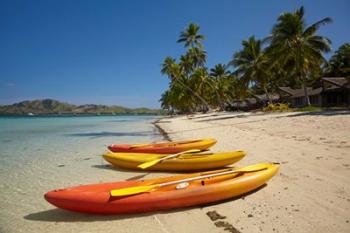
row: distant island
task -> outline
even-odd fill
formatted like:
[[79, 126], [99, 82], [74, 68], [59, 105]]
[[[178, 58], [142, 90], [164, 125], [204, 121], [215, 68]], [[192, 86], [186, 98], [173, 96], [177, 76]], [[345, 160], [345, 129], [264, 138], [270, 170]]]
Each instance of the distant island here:
[[126, 114], [135, 115], [158, 115], [162, 114], [162, 110], [158, 109], [140, 108], [128, 108], [120, 106], [112, 106], [91, 104], [79, 105], [75, 105], [67, 103], [60, 102], [56, 100], [50, 99], [41, 99], [43, 100], [24, 101], [10, 105], [0, 105], [0, 115], [128, 115]]

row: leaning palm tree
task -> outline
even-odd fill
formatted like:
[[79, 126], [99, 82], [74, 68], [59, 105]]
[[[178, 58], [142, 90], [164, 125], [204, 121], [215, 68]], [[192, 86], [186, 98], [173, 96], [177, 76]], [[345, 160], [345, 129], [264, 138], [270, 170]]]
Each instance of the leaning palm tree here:
[[248, 87], [252, 85], [256, 85], [260, 87], [264, 92], [270, 103], [271, 99], [267, 90], [268, 80], [269, 75], [268, 70], [270, 65], [267, 57], [264, 53], [262, 47], [262, 41], [256, 39], [253, 35], [247, 40], [242, 40], [243, 49], [240, 51], [235, 53], [232, 60], [229, 64], [234, 66], [236, 68], [235, 72], [245, 84]]
[[325, 60], [322, 54], [324, 52], [329, 52], [330, 50], [331, 41], [327, 38], [316, 34], [320, 26], [330, 23], [332, 20], [328, 17], [317, 22], [308, 27], [306, 25], [304, 15], [304, 8], [301, 7], [293, 13], [288, 12], [282, 14], [278, 17], [277, 21], [272, 30], [272, 34], [267, 38], [271, 43], [268, 49], [268, 53], [273, 59], [282, 63], [283, 64], [292, 64], [292, 68], [295, 73], [298, 80], [301, 84], [304, 90], [305, 99], [308, 106], [310, 106], [310, 102], [307, 91], [307, 80], [313, 69], [319, 69], [320, 66]]
[[194, 109], [195, 105], [195, 100], [197, 99], [194, 99], [192, 94], [190, 93], [185, 89], [185, 92], [183, 86], [181, 85], [177, 82], [170, 84], [168, 91], [167, 89], [162, 95], [160, 100], [162, 108], [164, 109], [168, 109], [169, 113], [174, 113], [175, 111], [176, 110], [185, 113], [191, 112]]
[[172, 82], [176, 82], [178, 83], [184, 88], [199, 99], [205, 107], [208, 112], [211, 109], [209, 105], [197, 92], [192, 89], [185, 83], [187, 79], [187, 78], [183, 72], [183, 68], [178, 64], [177, 64], [175, 59], [171, 57], [166, 57], [162, 65], [161, 73], [168, 76]]
[[195, 89], [198, 94], [205, 99], [206, 103], [211, 102], [212, 102], [213, 91], [214, 89], [212, 85], [212, 81], [213, 80], [209, 79], [209, 75], [207, 70], [205, 67], [201, 67], [196, 69], [195, 70], [191, 75], [190, 78], [190, 82], [193, 89]]
[[204, 35], [199, 34], [199, 29], [200, 29], [199, 25], [191, 23], [190, 23], [188, 27], [185, 30], [180, 33], [180, 37], [177, 42], [180, 43], [184, 43], [184, 46], [187, 47], [193, 48], [196, 47], [202, 48], [202, 44], [201, 41], [205, 39]]

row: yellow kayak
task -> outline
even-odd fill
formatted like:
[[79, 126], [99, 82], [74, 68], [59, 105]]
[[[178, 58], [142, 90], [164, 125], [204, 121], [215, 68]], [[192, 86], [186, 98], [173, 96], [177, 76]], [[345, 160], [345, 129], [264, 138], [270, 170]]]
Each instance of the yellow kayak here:
[[[162, 162], [148, 168], [145, 170], [172, 171], [185, 171], [206, 170], [218, 168], [226, 166], [234, 163], [242, 159], [246, 154], [244, 151], [231, 151], [233, 152], [213, 153], [209, 152], [205, 152], [200, 154], [184, 154], [177, 157], [162, 161]], [[114, 166], [123, 168], [132, 169], [136, 169], [141, 170], [137, 167], [141, 164], [165, 157], [168, 155], [160, 154], [132, 153], [120, 153], [108, 152], [103, 155], [103, 158]]]

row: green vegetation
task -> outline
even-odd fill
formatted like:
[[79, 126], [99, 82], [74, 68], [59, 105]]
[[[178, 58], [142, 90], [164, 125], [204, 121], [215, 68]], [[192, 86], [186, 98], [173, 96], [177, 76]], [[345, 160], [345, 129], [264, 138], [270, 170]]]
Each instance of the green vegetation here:
[[55, 100], [49, 99], [45, 99], [43, 100], [25, 101], [11, 105], [0, 106], [0, 115], [26, 115], [31, 113], [37, 115], [53, 115], [51, 114], [60, 115], [102, 115], [125, 114], [143, 114], [158, 115], [162, 113], [162, 111], [158, 109], [139, 108], [133, 109], [117, 106], [96, 105], [92, 104], [82, 105], [77, 106], [75, 105], [64, 103]]
[[294, 108], [293, 111], [298, 112], [316, 112], [324, 110], [324, 109], [320, 107], [310, 106], [307, 106], [299, 108]]
[[350, 43], [346, 43], [339, 47], [339, 48], [332, 57], [331, 57], [327, 66], [325, 75], [329, 77], [350, 77]]
[[260, 40], [256, 40], [254, 36], [242, 42], [243, 49], [240, 51], [235, 53], [233, 59], [230, 63], [235, 69], [235, 73], [244, 84], [245, 88], [249, 88], [251, 85], [255, 85], [261, 88], [268, 98], [269, 98], [267, 87], [269, 74], [268, 70], [270, 65], [269, 57], [264, 52], [262, 48], [262, 43]]
[[289, 106], [289, 104], [281, 103], [274, 104], [270, 103], [267, 106], [262, 109], [265, 112], [287, 112], [292, 110]]
[[218, 109], [222, 110], [231, 108], [233, 103], [253, 95], [264, 94], [271, 104], [270, 93], [275, 92], [279, 86], [288, 86], [294, 88], [304, 88], [304, 92], [308, 105], [310, 105], [306, 86], [313, 83], [325, 74], [329, 76], [350, 76], [350, 44], [343, 44], [327, 64], [323, 54], [330, 51], [331, 40], [317, 34], [320, 27], [333, 21], [327, 17], [307, 27], [305, 20], [303, 6], [294, 12], [282, 13], [277, 19], [276, 24], [272, 27], [271, 34], [265, 38], [260, 40], [252, 36], [247, 40], [242, 40], [242, 50], [233, 53], [233, 59], [226, 64], [218, 64], [211, 68], [206, 67], [207, 54], [202, 43], [205, 38], [200, 32], [199, 25], [191, 23], [185, 30], [180, 33], [180, 37], [177, 42], [185, 44], [186, 52], [177, 59], [169, 56], [164, 59], [161, 72], [169, 78], [169, 87], [162, 95], [160, 100], [162, 108], [170, 112], [189, 113], [199, 111], [205, 112], [212, 109]]
[[327, 63], [321, 52], [328, 52], [332, 49], [330, 48], [331, 42], [328, 38], [317, 35], [316, 33], [320, 26], [327, 24], [331, 22], [331, 18], [325, 18], [315, 23], [308, 27], [306, 27], [304, 16], [304, 8], [302, 7], [293, 13], [284, 13], [278, 17], [277, 23], [272, 30], [272, 35], [268, 39], [272, 41], [267, 49], [267, 54], [273, 59], [278, 61], [280, 68], [287, 70], [296, 77], [298, 83], [303, 87], [307, 104], [309, 107], [311, 104], [307, 92], [307, 81], [316, 76], [320, 77], [321, 71], [321, 65]]

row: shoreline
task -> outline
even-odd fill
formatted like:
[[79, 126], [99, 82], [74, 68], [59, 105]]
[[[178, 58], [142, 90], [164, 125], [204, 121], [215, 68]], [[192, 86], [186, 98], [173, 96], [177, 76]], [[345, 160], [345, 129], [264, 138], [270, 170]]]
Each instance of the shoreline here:
[[167, 117], [162, 117], [156, 120], [151, 122], [158, 131], [161, 136], [162, 136], [165, 141], [171, 142], [172, 140], [169, 135], [159, 124], [163, 122], [165, 122], [161, 120], [169, 118]]

